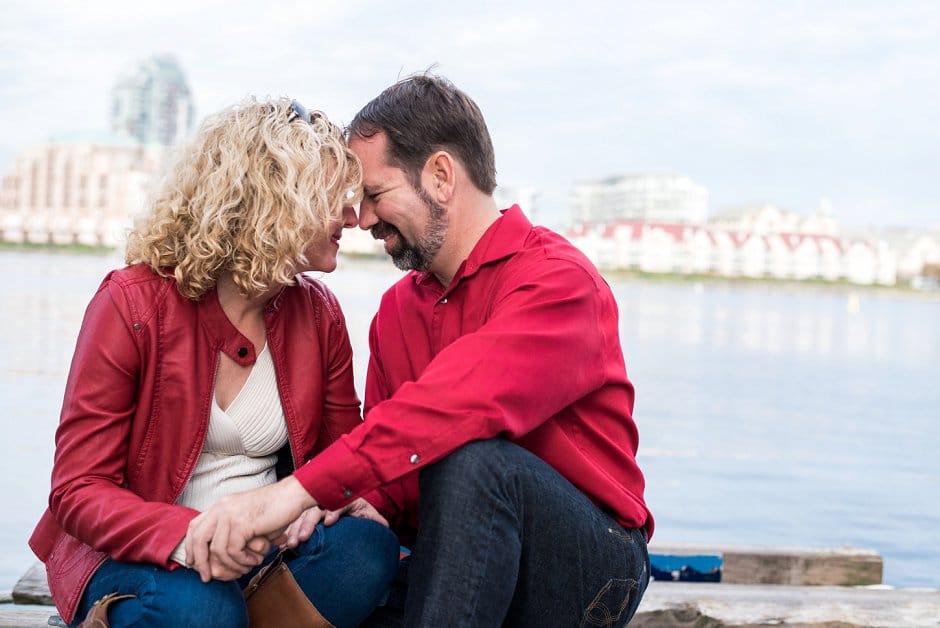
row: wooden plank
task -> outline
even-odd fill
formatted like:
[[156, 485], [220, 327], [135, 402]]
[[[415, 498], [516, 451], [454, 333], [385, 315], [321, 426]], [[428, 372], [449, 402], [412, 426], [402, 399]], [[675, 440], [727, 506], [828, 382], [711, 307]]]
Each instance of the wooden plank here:
[[918, 628], [940, 626], [940, 589], [892, 589], [884, 586], [862, 587], [823, 586], [749, 585], [667, 582], [654, 581], [650, 584], [630, 628], [703, 628], [777, 626], [797, 626], [804, 628]]
[[[894, 589], [887, 587], [833, 587], [829, 586], [795, 587], [783, 585], [730, 585], [726, 584], [651, 582], [630, 628], [715, 628], [738, 626], [789, 626], [805, 628], [920, 628], [940, 625], [940, 590]], [[55, 607], [0, 604], [0, 627], [16, 626], [23, 628], [47, 627], [49, 617], [56, 614]]]
[[[815, 586], [834, 585], [849, 586], [882, 584], [883, 578], [883, 561], [876, 551], [851, 547], [835, 548], [780, 547], [762, 546], [663, 545], [653, 543], [650, 547], [651, 563], [658, 561], [665, 565], [666, 558], [673, 566], [681, 561], [681, 557], [694, 557], [713, 556], [720, 561], [720, 582], [728, 584], [773, 584], [799, 586]], [[697, 578], [680, 578], [680, 580], [693, 580]], [[690, 559], [690, 570], [695, 567]]]
[[0, 604], [0, 627], [35, 628], [49, 628], [49, 618], [52, 616], [58, 616], [57, 610], [53, 607], [49, 606], [41, 606], [31, 605], [27, 606], [10, 604]]

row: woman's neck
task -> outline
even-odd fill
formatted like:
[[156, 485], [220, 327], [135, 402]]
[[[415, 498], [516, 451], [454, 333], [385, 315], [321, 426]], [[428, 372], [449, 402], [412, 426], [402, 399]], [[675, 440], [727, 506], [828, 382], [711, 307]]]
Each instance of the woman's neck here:
[[217, 293], [220, 305], [227, 318], [238, 330], [255, 344], [256, 350], [260, 351], [264, 347], [265, 338], [263, 310], [268, 301], [278, 292], [278, 288], [274, 288], [262, 294], [250, 299], [241, 294], [230, 273], [226, 272], [221, 275], [216, 285]]

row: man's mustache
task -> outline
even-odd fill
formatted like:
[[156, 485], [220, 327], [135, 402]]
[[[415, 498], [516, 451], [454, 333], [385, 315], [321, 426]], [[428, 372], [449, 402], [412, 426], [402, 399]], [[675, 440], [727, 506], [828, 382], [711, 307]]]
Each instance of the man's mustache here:
[[397, 235], [401, 240], [401, 235], [398, 229], [392, 225], [384, 221], [380, 221], [370, 228], [370, 232], [373, 238], [378, 240], [380, 239], [384, 239], [390, 235]]

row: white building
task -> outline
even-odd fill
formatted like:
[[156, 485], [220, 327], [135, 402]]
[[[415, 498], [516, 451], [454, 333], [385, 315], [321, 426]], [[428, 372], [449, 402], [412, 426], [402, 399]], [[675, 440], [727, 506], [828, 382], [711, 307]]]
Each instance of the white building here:
[[568, 238], [602, 269], [629, 269], [652, 273], [703, 274], [731, 277], [766, 278], [797, 280], [819, 279], [831, 281], [844, 280], [855, 283], [893, 285], [897, 280], [897, 254], [878, 239], [848, 239], [822, 234], [774, 233], [747, 233], [687, 225], [633, 221], [621, 221], [606, 225], [577, 225], [567, 232]]
[[538, 211], [537, 198], [539, 194], [538, 190], [534, 187], [512, 186], [498, 185], [494, 191], [493, 196], [496, 203], [499, 209], [505, 209], [517, 203], [532, 223], [538, 223]]
[[194, 109], [192, 96], [186, 78], [175, 58], [171, 56], [153, 56], [125, 70], [119, 77], [112, 91], [110, 125], [111, 131], [118, 135], [132, 137], [143, 143], [154, 143], [168, 146], [175, 145], [189, 134], [194, 120]]
[[27, 150], [15, 159], [12, 172], [4, 176], [0, 188], [0, 237], [3, 241], [114, 246], [121, 241], [134, 216], [144, 210], [156, 175], [161, 172], [167, 156], [167, 148], [156, 145], [144, 146], [130, 139], [102, 136], [73, 136]]
[[783, 233], [802, 233], [834, 236], [838, 234], [838, 226], [831, 214], [831, 203], [826, 199], [822, 199], [815, 213], [807, 217], [793, 211], [783, 209], [771, 204], [750, 205], [725, 210], [709, 217], [707, 223], [710, 228], [735, 232], [764, 234]]
[[642, 174], [618, 176], [598, 181], [581, 182], [575, 185], [570, 196], [573, 222], [592, 224], [628, 220], [683, 224], [703, 224], [708, 211], [708, 191], [685, 176], [670, 174]]

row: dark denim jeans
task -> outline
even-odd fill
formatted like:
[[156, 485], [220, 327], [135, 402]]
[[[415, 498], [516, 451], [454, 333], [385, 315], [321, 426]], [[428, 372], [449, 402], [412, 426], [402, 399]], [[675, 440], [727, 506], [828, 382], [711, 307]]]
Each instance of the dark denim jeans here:
[[368, 626], [401, 625], [401, 611], [394, 605], [404, 606], [404, 624], [410, 627], [531, 627], [624, 626], [633, 617], [650, 578], [646, 533], [643, 529], [625, 529], [598, 508], [558, 472], [527, 450], [501, 439], [472, 442], [445, 459], [423, 470], [420, 479], [421, 502], [419, 535], [410, 560], [404, 562], [389, 602], [371, 617]]
[[[298, 583], [321, 614], [337, 627], [356, 626], [379, 604], [385, 600], [391, 582], [396, 573], [400, 546], [394, 534], [382, 525], [368, 520], [345, 517], [332, 526], [318, 525], [310, 539], [297, 548], [295, 557], [286, 561]], [[248, 625], [247, 613], [241, 590], [253, 573], [247, 575], [239, 581], [202, 583], [197, 572], [183, 567], [172, 571], [148, 564], [123, 563], [109, 559], [95, 573], [87, 587], [72, 626], [79, 624], [95, 601], [110, 592], [135, 594], [137, 598], [117, 602], [109, 610], [111, 627], [144, 626], [181, 628], [192, 627], [235, 627]]]

